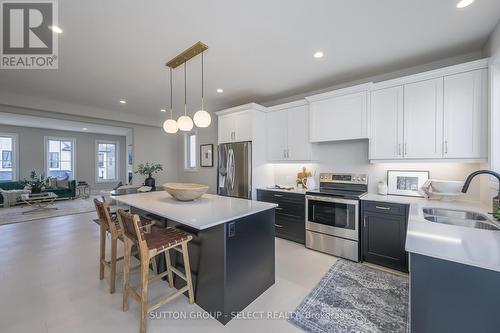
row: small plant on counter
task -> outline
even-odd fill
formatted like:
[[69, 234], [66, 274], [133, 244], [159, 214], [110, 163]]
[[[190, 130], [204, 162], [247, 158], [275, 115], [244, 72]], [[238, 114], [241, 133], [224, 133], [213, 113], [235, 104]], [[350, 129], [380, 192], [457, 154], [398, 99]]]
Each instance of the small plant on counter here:
[[163, 171], [163, 167], [161, 164], [157, 163], [151, 163], [147, 162], [144, 164], [140, 163], [137, 167], [137, 170], [133, 172], [136, 174], [140, 174], [145, 176], [149, 176], [145, 179], [144, 185], [146, 186], [155, 187], [155, 180], [152, 176], [157, 173], [161, 171]]

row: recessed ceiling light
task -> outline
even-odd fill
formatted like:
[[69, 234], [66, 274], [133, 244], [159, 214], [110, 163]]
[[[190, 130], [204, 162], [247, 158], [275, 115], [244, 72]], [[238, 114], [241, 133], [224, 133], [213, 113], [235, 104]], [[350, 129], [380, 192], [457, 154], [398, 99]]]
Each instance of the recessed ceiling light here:
[[456, 6], [458, 8], [464, 8], [472, 4], [475, 0], [461, 0], [461, 2], [460, 0]]
[[161, 112], [166, 112], [166, 109], [160, 109]]
[[89, 129], [85, 127], [84, 126], [83, 130], [86, 131]]
[[60, 27], [52, 25], [47, 27], [54, 32], [59, 34], [63, 33], [63, 31]]
[[127, 102], [124, 100], [123, 100], [118, 101], [122, 104], [126, 104]]
[[220, 88], [216, 90], [218, 94], [219, 93], [223, 93], [224, 90]]
[[321, 51], [318, 51], [314, 53], [314, 58], [322, 58], [324, 55], [325, 54]]

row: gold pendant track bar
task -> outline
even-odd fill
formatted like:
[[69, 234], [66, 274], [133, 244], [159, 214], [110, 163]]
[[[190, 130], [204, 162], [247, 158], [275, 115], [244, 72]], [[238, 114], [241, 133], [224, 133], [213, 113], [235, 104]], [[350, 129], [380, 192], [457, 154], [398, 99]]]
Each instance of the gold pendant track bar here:
[[208, 49], [208, 46], [200, 41], [199, 41], [192, 46], [181, 53], [166, 63], [166, 66], [171, 68], [173, 69], [181, 65], [204, 51]]

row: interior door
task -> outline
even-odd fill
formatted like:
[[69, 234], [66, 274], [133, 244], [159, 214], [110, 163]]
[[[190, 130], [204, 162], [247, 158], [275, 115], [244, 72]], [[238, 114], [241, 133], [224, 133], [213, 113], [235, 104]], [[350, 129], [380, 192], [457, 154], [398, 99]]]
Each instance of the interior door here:
[[404, 85], [404, 145], [403, 150], [405, 158], [441, 158], [443, 142], [442, 138], [443, 120], [443, 78], [428, 80]]
[[403, 158], [403, 97], [404, 91], [403, 86], [399, 86], [379, 90], [371, 92], [371, 129], [370, 152], [370, 159], [399, 159]]
[[276, 161], [286, 160], [287, 139], [287, 109], [271, 112], [266, 114], [266, 121], [267, 143], [267, 156], [268, 160]]
[[486, 70], [478, 70], [444, 77], [444, 158], [481, 158], [481, 150], [483, 131], [483, 118], [485, 107], [482, 92], [482, 88], [483, 82], [487, 75]]

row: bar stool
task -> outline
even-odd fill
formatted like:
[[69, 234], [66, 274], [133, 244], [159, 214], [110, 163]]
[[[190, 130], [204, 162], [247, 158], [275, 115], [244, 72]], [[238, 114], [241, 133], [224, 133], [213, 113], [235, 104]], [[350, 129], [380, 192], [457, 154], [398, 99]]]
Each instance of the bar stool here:
[[[110, 292], [112, 295], [115, 291], [116, 273], [116, 263], [124, 258], [123, 256], [117, 258], [117, 243], [118, 239], [123, 240], [123, 229], [115, 215], [110, 212], [109, 204], [107, 202], [103, 202], [95, 198], [94, 203], [99, 220], [100, 230], [100, 248], [99, 271], [99, 276], [100, 280], [104, 280], [104, 273], [105, 267], [110, 268]], [[109, 232], [111, 239], [111, 257], [109, 261], [106, 260], [106, 236]], [[146, 232], [150, 232], [154, 221], [143, 218], [141, 220], [141, 228], [145, 228]], [[156, 270], [156, 262], [152, 261], [153, 269]]]
[[[174, 228], [169, 228], [157, 230], [149, 234], [144, 233], [140, 226], [140, 219], [138, 215], [131, 214], [119, 208], [117, 214], [119, 221], [123, 227], [124, 233], [125, 254], [124, 273], [123, 311], [128, 311], [128, 298], [129, 294], [137, 301], [141, 304], [141, 309], [140, 332], [145, 333], [147, 324], [147, 314], [155, 310], [187, 291], [190, 304], [194, 303], [194, 297], [187, 243], [192, 240], [192, 236], [184, 232]], [[186, 286], [168, 295], [155, 304], [148, 306], [148, 266], [151, 259], [164, 253], [166, 264], [166, 271], [151, 278], [151, 281], [167, 276], [170, 288], [174, 288], [173, 279], [173, 273], [186, 281]], [[141, 265], [141, 275], [139, 288], [139, 292], [129, 284], [131, 249], [134, 244], [138, 246]], [[185, 273], [172, 266], [169, 252], [170, 248], [182, 253]]]

